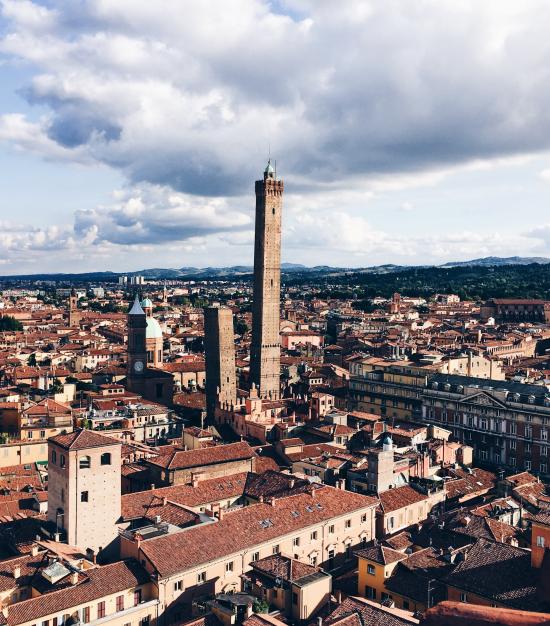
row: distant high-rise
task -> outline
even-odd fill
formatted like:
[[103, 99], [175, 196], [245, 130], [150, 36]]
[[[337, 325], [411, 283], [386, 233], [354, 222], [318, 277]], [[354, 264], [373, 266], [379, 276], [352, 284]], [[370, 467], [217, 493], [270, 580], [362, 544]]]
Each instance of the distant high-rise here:
[[250, 370], [251, 380], [257, 387], [260, 398], [278, 399], [280, 395], [280, 268], [281, 246], [281, 216], [284, 185], [282, 180], [277, 179], [275, 171], [269, 160], [262, 179], [255, 182], [256, 203], [254, 268], [253, 311], [251, 358]]
[[210, 424], [215, 422], [215, 412], [217, 404], [229, 409], [236, 404], [236, 379], [233, 316], [231, 309], [226, 307], [217, 307], [213, 306], [204, 308], [205, 357], [206, 361], [206, 398], [207, 420]]

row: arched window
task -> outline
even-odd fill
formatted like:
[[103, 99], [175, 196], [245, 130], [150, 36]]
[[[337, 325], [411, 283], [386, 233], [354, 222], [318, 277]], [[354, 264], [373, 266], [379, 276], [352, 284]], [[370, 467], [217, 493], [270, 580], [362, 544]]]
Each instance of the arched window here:
[[103, 453], [101, 456], [101, 465], [110, 465], [111, 463], [111, 453]]
[[57, 459], [57, 455], [55, 450], [52, 450], [51, 455], [51, 461], [54, 465], [56, 463]]
[[79, 458], [79, 468], [82, 469], [87, 469], [91, 467], [91, 457], [86, 455]]

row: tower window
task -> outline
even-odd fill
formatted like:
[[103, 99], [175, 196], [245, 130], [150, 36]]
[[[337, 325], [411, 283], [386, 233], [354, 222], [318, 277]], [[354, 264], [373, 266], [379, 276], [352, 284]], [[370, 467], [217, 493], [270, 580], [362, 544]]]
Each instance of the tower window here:
[[82, 469], [87, 469], [91, 467], [91, 457], [89, 456], [82, 456], [79, 461], [79, 468]]
[[275, 215], [276, 211], [274, 207], [272, 209], [272, 214]]
[[57, 455], [55, 450], [52, 450], [51, 455], [51, 461], [54, 465], [55, 464], [57, 459]]
[[62, 455], [60, 455], [60, 466], [61, 468], [65, 468], [66, 464], [65, 457], [62, 453]]
[[109, 453], [103, 453], [101, 456], [101, 465], [111, 465], [111, 454]]

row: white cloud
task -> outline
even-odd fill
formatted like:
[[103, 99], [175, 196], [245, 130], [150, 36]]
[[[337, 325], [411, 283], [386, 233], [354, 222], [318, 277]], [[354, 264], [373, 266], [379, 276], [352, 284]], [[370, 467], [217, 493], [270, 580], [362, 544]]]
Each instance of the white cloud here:
[[[202, 1], [182, 4], [180, 0], [58, 0], [51, 9], [29, 0], [1, 0], [5, 24], [0, 49], [6, 60], [26, 64], [33, 77], [22, 92], [29, 102], [49, 111], [36, 122], [15, 111], [0, 117], [0, 141], [51, 160], [106, 165], [125, 174], [129, 185], [106, 206], [76, 211], [67, 225], [53, 230], [5, 231], [0, 248], [20, 260], [50, 246], [80, 254], [84, 250], [128, 260], [128, 250], [148, 250], [164, 257], [178, 241], [186, 252], [207, 260], [209, 249], [232, 262], [233, 250], [250, 249], [253, 186], [270, 143], [288, 189], [284, 244], [296, 254], [313, 259], [315, 248], [336, 253], [341, 265], [350, 253], [355, 265], [381, 258], [444, 259], [528, 250], [546, 240], [542, 234], [523, 236], [479, 234], [405, 236], [394, 233], [396, 224], [376, 228], [362, 215], [383, 195], [436, 186], [457, 169], [486, 170], [550, 149], [550, 89], [542, 78], [550, 61], [550, 40], [546, 33], [550, 4], [541, 0], [477, 0], [373, 1], [285, 0], [273, 7], [267, 0]], [[421, 202], [399, 196], [393, 205], [403, 221]]]

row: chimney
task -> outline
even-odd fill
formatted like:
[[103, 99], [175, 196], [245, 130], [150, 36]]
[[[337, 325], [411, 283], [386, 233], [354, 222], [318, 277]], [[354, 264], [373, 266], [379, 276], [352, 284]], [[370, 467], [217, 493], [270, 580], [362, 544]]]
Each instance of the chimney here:
[[21, 575], [21, 568], [20, 566], [16, 566], [13, 570], [13, 578], [17, 580]]
[[40, 547], [36, 544], [33, 544], [32, 548], [31, 549], [31, 555], [33, 556], [37, 556], [39, 552]]
[[71, 574], [70, 581], [71, 585], [75, 585], [78, 584], [79, 578], [78, 572], [72, 572]]
[[163, 497], [162, 500], [162, 507], [167, 506], [168, 501], [166, 497]]
[[323, 620], [321, 616], [320, 615], [317, 619], [317, 626], [322, 626], [323, 624]]
[[289, 487], [290, 489], [294, 488], [295, 484], [295, 479], [293, 478], [291, 478], [289, 482]]
[[194, 474], [192, 475], [191, 484], [193, 488], [197, 488], [199, 484], [199, 479], [197, 475]]

